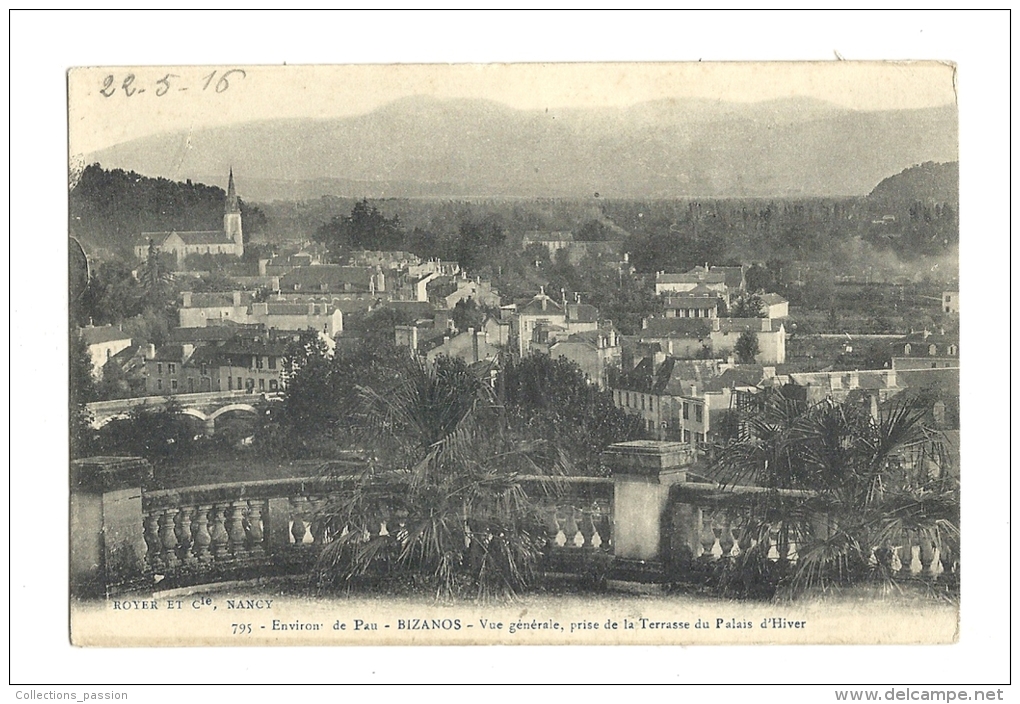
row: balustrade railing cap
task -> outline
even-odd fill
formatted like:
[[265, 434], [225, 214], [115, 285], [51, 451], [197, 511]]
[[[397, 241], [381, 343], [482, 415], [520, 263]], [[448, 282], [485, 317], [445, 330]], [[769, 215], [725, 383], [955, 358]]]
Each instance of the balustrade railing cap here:
[[112, 491], [130, 488], [139, 488], [146, 482], [152, 479], [153, 469], [148, 460], [138, 457], [107, 457], [102, 456], [81, 459], [72, 461], [70, 467], [71, 490]]
[[696, 454], [691, 444], [678, 442], [643, 440], [611, 444], [603, 453], [604, 460], [612, 469], [614, 474], [631, 474], [654, 475], [680, 471], [696, 462]]

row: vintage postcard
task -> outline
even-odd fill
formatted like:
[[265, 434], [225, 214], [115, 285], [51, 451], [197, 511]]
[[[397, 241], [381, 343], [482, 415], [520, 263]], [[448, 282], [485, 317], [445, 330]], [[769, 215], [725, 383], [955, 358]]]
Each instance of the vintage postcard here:
[[840, 644], [946, 644], [958, 640], [960, 600], [960, 345], [958, 116], [952, 63], [736, 63], [83, 67], [69, 70], [70, 637], [78, 646]]

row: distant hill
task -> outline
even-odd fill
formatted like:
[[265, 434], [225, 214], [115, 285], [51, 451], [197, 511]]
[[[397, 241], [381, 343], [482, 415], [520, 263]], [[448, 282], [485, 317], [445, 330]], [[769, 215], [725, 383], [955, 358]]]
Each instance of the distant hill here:
[[399, 100], [364, 115], [321, 120], [293, 119], [254, 122], [147, 137], [86, 155], [87, 162], [181, 180], [219, 182], [229, 166], [234, 167], [240, 193], [250, 200], [303, 199], [331, 195], [358, 197], [592, 197], [615, 198], [864, 196], [881, 179], [914, 163], [957, 160], [957, 116], [955, 106], [895, 111], [856, 111], [805, 97], [751, 104], [687, 99], [646, 102], [626, 108], [522, 111], [489, 101], [413, 97]]
[[959, 162], [945, 163], [928, 162], [907, 168], [897, 174], [884, 179], [870, 192], [867, 200], [892, 206], [918, 202], [927, 203], [947, 203], [956, 208], [959, 200]]

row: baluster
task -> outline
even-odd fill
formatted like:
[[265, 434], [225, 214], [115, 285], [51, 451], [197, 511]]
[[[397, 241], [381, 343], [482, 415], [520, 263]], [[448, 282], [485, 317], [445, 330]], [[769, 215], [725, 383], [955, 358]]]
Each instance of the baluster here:
[[155, 573], [159, 573], [165, 570], [165, 564], [162, 554], [162, 542], [159, 535], [159, 510], [155, 510], [149, 512], [144, 519], [144, 538], [147, 548], [147, 562], [150, 569]]
[[555, 544], [559, 547], [564, 547], [567, 543], [567, 530], [566, 519], [561, 517], [562, 507], [557, 506], [554, 510], [554, 519], [556, 523], [556, 532], [554, 540]]
[[901, 554], [904, 550], [904, 546], [894, 546], [891, 548], [890, 571], [893, 576], [898, 576], [903, 569], [904, 566], [901, 558]]
[[226, 511], [226, 525], [229, 543], [229, 552], [237, 556], [243, 556], [247, 553], [245, 544], [247, 537], [244, 526], [244, 510], [246, 507], [246, 502], [242, 501], [237, 501], [227, 504]]
[[921, 563], [921, 546], [912, 544], [914, 543], [912, 538], [910, 549], [910, 574], [920, 574], [924, 567]]
[[575, 544], [578, 547], [591, 547], [593, 536], [597, 533], [593, 521], [592, 508], [580, 509], [579, 531], [580, 539], [575, 538]]
[[210, 537], [211, 541], [210, 546], [211, 553], [214, 559], [220, 559], [227, 555], [228, 551], [229, 536], [225, 526], [225, 520], [226, 506], [219, 504], [214, 504], [210, 512]]
[[935, 546], [930, 540], [921, 539], [919, 549], [919, 555], [922, 565], [922, 575], [929, 577], [935, 577], [938, 573], [935, 560]]
[[262, 522], [263, 502], [259, 500], [250, 500], [248, 503], [248, 512], [246, 525], [247, 529], [248, 546], [252, 554], [259, 556], [264, 555], [264, 535]]
[[767, 557], [770, 561], [777, 562], [780, 558], [780, 554], [778, 546], [779, 540], [779, 529], [770, 525], [768, 536], [768, 548]]
[[726, 514], [722, 522], [721, 531], [719, 538], [719, 542], [722, 553], [722, 557], [732, 557], [734, 549], [736, 545], [736, 541], [733, 534], [733, 522], [730, 516]]
[[174, 531], [177, 538], [178, 550], [178, 556], [182, 563], [186, 565], [192, 565], [195, 561], [195, 556], [192, 547], [192, 516], [195, 510], [195, 507], [182, 507], [178, 513]]
[[700, 557], [705, 561], [713, 561], [719, 558], [713, 551], [718, 538], [712, 526], [712, 515], [710, 511], [703, 509], [700, 511], [701, 517], [701, 524], [699, 532], [699, 539], [701, 550]]
[[546, 535], [547, 547], [552, 547], [559, 544], [559, 526], [556, 513], [557, 513], [555, 505], [547, 503], [539, 510], [546, 529]]
[[211, 536], [209, 529], [209, 514], [212, 507], [209, 505], [201, 505], [196, 507], [195, 515], [192, 524], [192, 535], [193, 551], [199, 563], [208, 563], [213, 558], [210, 552]]
[[604, 503], [600, 501], [597, 505], [598, 509], [598, 519], [596, 524], [597, 534], [593, 540], [593, 545], [607, 550], [611, 547], [612, 539], [611, 515], [608, 506]]
[[291, 535], [294, 545], [300, 545], [305, 542], [307, 526], [303, 518], [302, 506], [303, 502], [301, 497], [292, 497], [290, 501], [292, 517], [291, 530]]
[[[308, 497], [308, 510], [309, 514], [311, 543], [321, 546], [325, 541], [326, 523], [322, 517], [322, 512], [328, 500], [324, 497]], [[373, 532], [373, 537], [377, 535], [382, 523], [382, 518], [376, 520]]]
[[162, 552], [164, 563], [168, 571], [175, 569], [180, 563], [177, 554], [177, 537], [175, 533], [175, 520], [178, 509], [173, 507], [163, 509], [158, 519], [159, 529], [159, 536], [162, 546]]
[[579, 534], [578, 523], [576, 519], [575, 510], [572, 506], [565, 507], [566, 514], [566, 518], [563, 524], [563, 532], [565, 541], [564, 546], [569, 548], [576, 547], [577, 535]]

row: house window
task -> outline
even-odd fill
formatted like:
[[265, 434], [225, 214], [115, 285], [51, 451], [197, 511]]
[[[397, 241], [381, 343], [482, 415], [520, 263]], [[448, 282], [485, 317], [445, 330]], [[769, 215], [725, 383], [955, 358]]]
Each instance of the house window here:
[[909, 343], [905, 345], [904, 346], [903, 350], [905, 355], [909, 355], [911, 352], [911, 346]]
[[256, 366], [257, 369], [263, 369], [264, 362], [263, 357], [259, 356], [255, 358]]
[[162, 379], [157, 379], [157, 390], [162, 390], [163, 386], [162, 385]]
[[243, 377], [237, 377], [237, 387], [238, 391], [243, 389], [242, 378]]
[[265, 388], [265, 379], [261, 378], [258, 380], [259, 386], [259, 390], [264, 392]]
[[188, 389], [189, 393], [194, 393], [194, 378], [190, 377], [188, 379]]
[[937, 346], [934, 344], [930, 344], [928, 348], [928, 352], [929, 356], [933, 356], [937, 354]]
[[174, 363], [168, 363], [168, 373], [172, 375], [176, 374], [176, 364]]
[[274, 357], [269, 357], [268, 360], [268, 368], [271, 370], [275, 370], [277, 367], [277, 359]]
[[645, 410], [645, 397], [642, 393], [641, 395], [641, 399], [640, 403], [641, 407], [641, 410]]
[[931, 364], [931, 368], [937, 368], [937, 362], [932, 362]]
[[690, 430], [685, 429], [683, 432], [683, 442], [688, 443], [690, 443], [691, 439], [691, 434]]
[[701, 405], [697, 405], [693, 408], [695, 408], [695, 421], [699, 423], [703, 423], [703, 408]]
[[178, 383], [176, 379], [172, 379], [171, 382], [171, 389], [172, 391], [176, 391], [178, 387]]
[[227, 381], [228, 379], [228, 390], [233, 390], [233, 377], [228, 376]]
[[200, 373], [203, 377], [208, 375], [208, 367], [205, 363], [200, 366]]
[[269, 390], [274, 391], [278, 389], [278, 384], [277, 380], [273, 379], [271, 379], [269, 383]]
[[690, 406], [688, 402], [683, 402], [682, 409], [682, 416], [684, 420], [689, 420], [689, 412]]
[[157, 363], [157, 373], [161, 375], [163, 372], [163, 367], [162, 363]]

